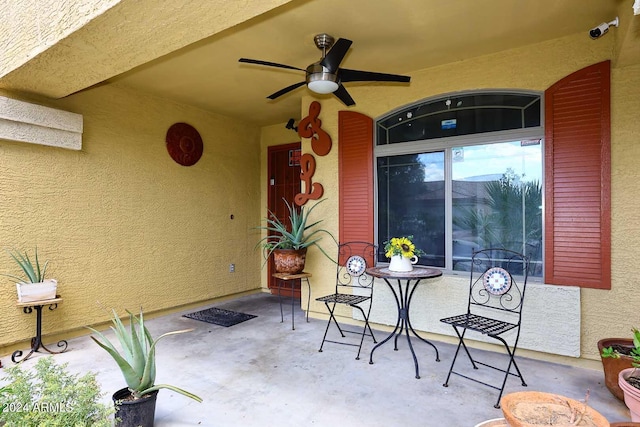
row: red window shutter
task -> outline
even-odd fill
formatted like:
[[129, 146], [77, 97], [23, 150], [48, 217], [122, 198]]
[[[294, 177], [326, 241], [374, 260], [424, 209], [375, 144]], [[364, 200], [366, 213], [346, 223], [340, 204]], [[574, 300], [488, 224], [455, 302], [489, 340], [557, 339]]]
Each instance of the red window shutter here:
[[[356, 241], [374, 242], [374, 216], [373, 205], [374, 201], [373, 154], [373, 119], [358, 112], [340, 111], [339, 116], [339, 213], [339, 242]], [[374, 260], [368, 260], [371, 266]]]
[[545, 94], [545, 282], [560, 285], [569, 285], [593, 288], [610, 289], [611, 275], [610, 171], [610, 60], [580, 70], [564, 78], [549, 88]]

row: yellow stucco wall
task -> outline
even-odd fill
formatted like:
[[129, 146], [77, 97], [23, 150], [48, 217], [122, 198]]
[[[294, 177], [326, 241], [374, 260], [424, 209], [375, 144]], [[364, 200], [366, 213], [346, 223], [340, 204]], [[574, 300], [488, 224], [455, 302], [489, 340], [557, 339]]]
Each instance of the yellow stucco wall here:
[[[640, 236], [638, 216], [638, 164], [640, 157], [638, 138], [640, 134], [640, 65], [612, 70], [612, 253], [612, 289], [608, 291], [588, 289], [581, 290], [581, 358], [599, 360], [596, 344], [600, 338], [614, 336], [628, 336], [637, 316], [636, 308], [640, 300], [635, 291], [635, 262], [640, 256], [637, 243]], [[561, 78], [588, 65], [613, 58], [614, 38], [595, 42], [582, 34], [519, 49], [462, 61], [411, 73], [411, 86], [347, 86], [356, 103], [352, 109], [375, 118], [400, 107], [426, 98], [454, 92], [479, 89], [522, 89], [543, 91]], [[333, 136], [335, 145], [331, 153], [324, 158], [315, 157], [318, 163], [315, 179], [325, 186], [325, 196], [330, 200], [316, 213], [327, 219], [327, 225], [333, 230], [337, 230], [338, 192], [337, 154], [338, 134], [338, 111], [346, 108], [329, 96], [320, 100], [322, 105], [321, 117], [323, 129]], [[321, 295], [331, 292], [333, 270], [329, 262], [320, 257], [308, 257], [308, 271], [313, 272], [313, 295]], [[325, 308], [319, 304], [312, 303], [312, 310], [316, 316], [324, 316]], [[302, 110], [305, 116], [314, 98], [308, 97], [303, 100]], [[307, 139], [303, 145], [303, 151], [311, 152]]]
[[[108, 313], [100, 306], [137, 310], [141, 305], [147, 313], [248, 291], [260, 290], [260, 272], [253, 252], [254, 238], [247, 231], [260, 220], [259, 174], [260, 162], [260, 128], [193, 108], [110, 86], [99, 86], [58, 101], [48, 101], [47, 106], [83, 114], [84, 118], [83, 149], [78, 151], [0, 140], [0, 246], [32, 251], [37, 244], [41, 259], [50, 260], [50, 276], [59, 279], [58, 292], [65, 300], [55, 311], [45, 313], [43, 333], [72, 331], [108, 319]], [[31, 338], [35, 325], [34, 315], [25, 315], [15, 306], [16, 296], [15, 284], [4, 278], [0, 293], [3, 326], [0, 330], [0, 354], [8, 353], [10, 345]], [[165, 147], [166, 130], [176, 122], [187, 122], [199, 131], [204, 143], [204, 153], [199, 162], [190, 167], [180, 166], [171, 159]], [[15, 273], [17, 268], [7, 254], [0, 251], [0, 273]], [[236, 273], [229, 273], [229, 263], [236, 263]]]

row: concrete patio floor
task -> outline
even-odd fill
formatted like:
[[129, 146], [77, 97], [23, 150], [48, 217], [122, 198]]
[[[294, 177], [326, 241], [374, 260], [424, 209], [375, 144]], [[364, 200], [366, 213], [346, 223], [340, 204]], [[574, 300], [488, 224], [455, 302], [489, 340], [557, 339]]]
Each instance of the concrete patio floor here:
[[[168, 390], [162, 390], [158, 395], [155, 426], [159, 427], [192, 426], [371, 426], [472, 427], [481, 421], [501, 417], [502, 411], [493, 407], [497, 397], [497, 391], [459, 377], [452, 377], [448, 389], [442, 386], [456, 348], [450, 344], [436, 342], [442, 360], [436, 363], [433, 348], [414, 339], [414, 346], [420, 365], [421, 379], [415, 379], [413, 360], [405, 339], [399, 341], [399, 351], [393, 351], [392, 340], [376, 350], [373, 364], [368, 363], [373, 343], [365, 339], [361, 360], [355, 360], [356, 347], [326, 344], [323, 352], [318, 352], [326, 321], [312, 318], [307, 324], [298, 302], [295, 314], [295, 330], [291, 329], [291, 306], [284, 300], [285, 321], [281, 323], [278, 297], [262, 293], [250, 295], [200, 308], [217, 307], [257, 315], [254, 319], [227, 328], [183, 317], [189, 310], [151, 319], [147, 323], [153, 335], [177, 329], [195, 328], [194, 332], [165, 338], [157, 347], [157, 383], [168, 383], [188, 390], [203, 397], [202, 404]], [[574, 367], [522, 358], [516, 358], [529, 387], [522, 387], [516, 378], [509, 379], [505, 392], [535, 390], [555, 393], [582, 400], [590, 389], [589, 404], [612, 422], [630, 420], [628, 409], [605, 388], [602, 371]], [[107, 402], [111, 401], [111, 394], [125, 385], [116, 363], [88, 337], [70, 339], [67, 352], [54, 356], [57, 363], [68, 362], [70, 371], [79, 373], [96, 372]], [[48, 353], [37, 353], [23, 364], [30, 366]], [[2, 360], [4, 367], [14, 365], [6, 355]], [[497, 378], [498, 372], [483, 368], [491, 378]], [[388, 334], [379, 330], [376, 336], [380, 342]], [[506, 356], [484, 352], [484, 358]], [[45, 336], [43, 342], [51, 348], [56, 348]]]

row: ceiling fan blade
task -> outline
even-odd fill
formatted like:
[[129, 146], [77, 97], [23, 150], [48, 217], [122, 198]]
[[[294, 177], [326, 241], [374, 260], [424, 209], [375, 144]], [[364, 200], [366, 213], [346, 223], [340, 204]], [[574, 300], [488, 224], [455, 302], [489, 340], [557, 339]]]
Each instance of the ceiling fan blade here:
[[277, 98], [297, 88], [306, 84], [306, 81], [302, 81], [289, 86], [276, 92], [271, 95], [270, 95], [266, 98], [272, 99], [272, 100]]
[[322, 60], [320, 64], [325, 67], [334, 75], [338, 69], [340, 64], [347, 52], [353, 41], [347, 39], [339, 38], [331, 48], [330, 50]]
[[338, 71], [338, 77], [341, 82], [375, 81], [400, 82], [409, 82], [410, 78], [409, 76], [381, 73], [340, 68]]
[[299, 68], [287, 65], [276, 63], [265, 61], [251, 59], [245, 58], [241, 58], [240, 57], [239, 62], [248, 63], [267, 66], [294, 70], [305, 71], [304, 69]]
[[350, 106], [355, 105], [355, 102], [346, 89], [342, 84], [340, 84], [337, 90], [333, 92], [334, 95], [343, 102], [346, 106]]

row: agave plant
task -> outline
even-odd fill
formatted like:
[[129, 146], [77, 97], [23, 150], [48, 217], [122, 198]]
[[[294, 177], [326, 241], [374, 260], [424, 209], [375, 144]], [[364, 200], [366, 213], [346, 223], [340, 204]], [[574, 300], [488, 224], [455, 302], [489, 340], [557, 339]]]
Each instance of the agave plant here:
[[39, 260], [37, 246], [35, 250], [34, 260], [32, 261], [27, 252], [23, 254], [16, 250], [7, 250], [8, 254], [12, 257], [22, 270], [25, 276], [23, 277], [6, 274], [2, 274], [5, 276], [22, 283], [41, 283], [45, 278], [48, 261], [45, 262], [41, 268]]
[[127, 329], [113, 309], [112, 323], [111, 327], [120, 343], [122, 351], [118, 350], [104, 334], [92, 328], [88, 327], [98, 338], [91, 336], [94, 341], [111, 355], [120, 368], [130, 391], [134, 399], [138, 399], [147, 394], [163, 388], [172, 390], [202, 403], [200, 397], [180, 388], [166, 384], [155, 384], [156, 370], [155, 356], [156, 344], [164, 337], [192, 331], [194, 329], [188, 329], [170, 332], [163, 334], [154, 340], [144, 324], [144, 319], [142, 309], [138, 318], [127, 310], [129, 317], [129, 328]]
[[317, 243], [321, 238], [320, 233], [328, 234], [335, 241], [335, 239], [329, 231], [324, 229], [316, 229], [312, 231], [310, 230], [323, 220], [319, 220], [309, 224], [307, 224], [309, 216], [315, 207], [325, 199], [321, 200], [307, 210], [304, 205], [298, 209], [291, 203], [283, 199], [289, 212], [289, 219], [290, 227], [280, 220], [273, 212], [269, 211], [269, 216], [265, 218], [267, 225], [256, 228], [272, 233], [259, 240], [256, 246], [264, 249], [265, 260], [277, 249], [291, 249], [298, 250], [314, 245], [318, 247], [323, 254], [333, 261], [333, 259]]

